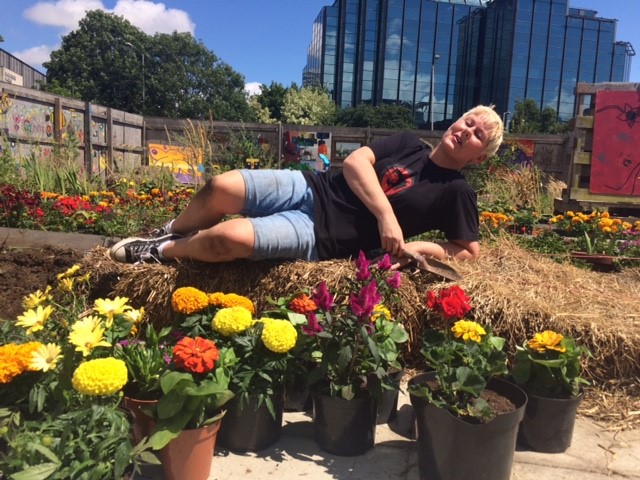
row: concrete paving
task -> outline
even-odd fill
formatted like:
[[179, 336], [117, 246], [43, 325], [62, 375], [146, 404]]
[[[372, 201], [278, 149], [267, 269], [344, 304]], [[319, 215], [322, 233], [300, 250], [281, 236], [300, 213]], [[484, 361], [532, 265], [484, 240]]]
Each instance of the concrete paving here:
[[[336, 456], [322, 451], [313, 439], [312, 412], [285, 412], [281, 439], [271, 447], [259, 452], [235, 453], [217, 447], [208, 480], [249, 479], [255, 480], [324, 479], [353, 480], [419, 480], [419, 474], [415, 437], [414, 414], [407, 395], [402, 393], [399, 398], [397, 418], [390, 423], [377, 426], [375, 446], [364, 455], [349, 457]], [[534, 452], [517, 447], [510, 480], [573, 480], [640, 479], [640, 429], [617, 432], [609, 432], [591, 420], [577, 417], [572, 443], [568, 450], [562, 453], [551, 454]], [[145, 476], [136, 475], [132, 480], [162, 480], [162, 475], [158, 467], [145, 471]], [[461, 451], [461, 462], [465, 454]]]

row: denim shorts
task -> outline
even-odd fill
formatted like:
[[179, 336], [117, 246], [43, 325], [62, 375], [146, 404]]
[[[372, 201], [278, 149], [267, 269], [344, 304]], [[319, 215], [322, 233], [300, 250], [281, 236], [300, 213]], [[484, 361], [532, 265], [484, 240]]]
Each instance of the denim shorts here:
[[314, 227], [313, 194], [301, 172], [292, 170], [245, 170], [239, 170], [245, 182], [246, 194], [242, 214], [252, 222], [255, 236], [254, 250], [250, 260], [285, 259], [318, 260]]

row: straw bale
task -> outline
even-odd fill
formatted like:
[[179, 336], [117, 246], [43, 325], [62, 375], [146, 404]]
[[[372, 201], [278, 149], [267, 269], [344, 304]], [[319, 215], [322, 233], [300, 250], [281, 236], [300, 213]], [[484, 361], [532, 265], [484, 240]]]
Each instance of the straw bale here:
[[[557, 263], [548, 258], [522, 249], [507, 236], [484, 246], [480, 258], [473, 262], [450, 262], [464, 277], [458, 284], [471, 296], [475, 320], [492, 326], [495, 333], [506, 338], [511, 352], [535, 332], [552, 329], [573, 337], [591, 350], [593, 356], [585, 362], [585, 376], [602, 391], [618, 391], [633, 399], [630, 408], [637, 417], [640, 377], [640, 269], [627, 269], [620, 273], [600, 273]], [[209, 293], [219, 291], [244, 295], [252, 299], [259, 312], [268, 307], [267, 299], [291, 295], [303, 288], [313, 288], [322, 280], [326, 280], [330, 289], [353, 272], [352, 264], [345, 260], [314, 262], [258, 262], [240, 261], [222, 264], [183, 262], [166, 265], [135, 265], [117, 264], [109, 259], [107, 249], [98, 246], [84, 257], [83, 266], [92, 276], [102, 295], [111, 294], [129, 297], [134, 305], [144, 306], [153, 322], [160, 325], [170, 324], [174, 319], [170, 304], [170, 294], [179, 286], [193, 286]], [[424, 326], [437, 324], [424, 307], [424, 295], [428, 289], [444, 287], [449, 283], [421, 270], [403, 271], [403, 284], [400, 290], [401, 303], [394, 315], [403, 321], [409, 332], [410, 340], [404, 352], [406, 365], [418, 368], [422, 359], [419, 353]]]

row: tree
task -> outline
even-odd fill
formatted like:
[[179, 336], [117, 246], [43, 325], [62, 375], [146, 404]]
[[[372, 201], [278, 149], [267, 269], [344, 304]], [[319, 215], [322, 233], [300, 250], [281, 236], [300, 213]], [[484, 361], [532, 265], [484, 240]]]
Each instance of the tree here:
[[63, 37], [61, 47], [52, 53], [50, 61], [44, 64], [47, 69], [47, 89], [68, 92], [80, 99], [123, 110], [149, 115], [200, 119], [212, 117], [217, 120], [250, 121], [255, 118], [248, 105], [244, 89], [244, 78], [187, 33], [159, 34], [150, 37], [121, 17], [96, 10], [87, 13], [76, 30]]
[[515, 108], [515, 112], [510, 123], [509, 133], [533, 134], [544, 133], [552, 134], [565, 133], [567, 130], [567, 125], [558, 121], [557, 111], [551, 107], [546, 107], [541, 111], [538, 103], [532, 99], [524, 99], [526, 100], [516, 102]]
[[377, 106], [373, 106], [366, 104], [361, 104], [357, 106], [340, 110], [337, 114], [337, 124], [344, 126], [353, 127], [394, 128], [401, 129], [410, 129], [414, 128], [411, 112], [404, 106], [385, 104]]
[[[277, 82], [272, 82], [270, 86], [262, 85], [260, 94], [256, 96], [257, 100], [261, 107], [268, 109], [270, 118], [274, 120], [275, 122], [282, 121], [282, 110], [285, 97], [289, 89], [283, 85]], [[293, 89], [297, 89], [297, 86], [294, 82], [291, 87]]]
[[326, 126], [333, 125], [335, 121], [335, 117], [336, 107], [328, 92], [321, 89], [309, 87], [305, 87], [298, 89], [289, 89], [285, 96], [282, 112], [282, 121], [285, 123], [299, 125], [321, 125]]
[[4, 39], [2, 35], [0, 35], [0, 43], [4, 42]]

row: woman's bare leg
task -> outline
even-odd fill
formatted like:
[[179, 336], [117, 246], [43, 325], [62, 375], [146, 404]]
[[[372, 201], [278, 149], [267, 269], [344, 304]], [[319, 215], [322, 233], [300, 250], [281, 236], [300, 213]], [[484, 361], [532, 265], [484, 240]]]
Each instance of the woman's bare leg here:
[[211, 227], [219, 223], [225, 215], [239, 214], [244, 204], [245, 196], [245, 182], [239, 171], [233, 170], [213, 177], [196, 193], [191, 201], [183, 211], [176, 217], [171, 226], [171, 232], [184, 235]]
[[254, 243], [254, 231], [252, 223], [247, 218], [236, 218], [218, 224], [207, 229], [201, 230], [194, 235], [180, 239], [166, 242], [162, 247], [162, 257], [168, 260], [175, 259], [184, 259], [208, 262], [222, 262], [249, 257], [253, 253]]

